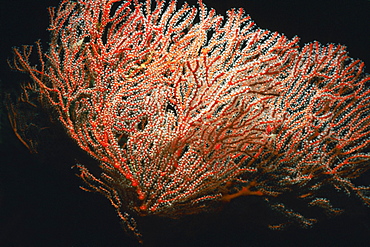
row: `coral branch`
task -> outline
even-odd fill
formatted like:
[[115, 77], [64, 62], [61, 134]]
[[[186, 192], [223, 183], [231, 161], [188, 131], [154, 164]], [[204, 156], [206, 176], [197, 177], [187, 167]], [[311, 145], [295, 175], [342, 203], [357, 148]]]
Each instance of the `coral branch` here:
[[[25, 88], [27, 94], [36, 93], [41, 101], [51, 109], [70, 137], [85, 151], [101, 163], [102, 178], [94, 177], [85, 167], [80, 166], [80, 176], [92, 190], [99, 192], [108, 198], [129, 230], [140, 240], [141, 235], [129, 213], [173, 217], [200, 212], [237, 197], [256, 195], [264, 198], [278, 200], [284, 193], [296, 191], [297, 200], [305, 200], [309, 206], [318, 206], [330, 213], [341, 212], [320, 195], [320, 188], [327, 184], [348, 194], [353, 193], [369, 205], [369, 187], [356, 186], [352, 180], [369, 169], [370, 123], [370, 90], [365, 86], [370, 80], [370, 76], [363, 73], [364, 64], [358, 60], [351, 59], [343, 46], [330, 44], [326, 46], [314, 42], [299, 48], [297, 37], [290, 40], [282, 34], [258, 28], [242, 9], [229, 10], [225, 19], [200, 1], [197, 8], [186, 4], [177, 9], [175, 0], [167, 4], [163, 1], [152, 2], [95, 0], [75, 1], [63, 0], [57, 10], [49, 8], [51, 40], [49, 50], [43, 53], [39, 41], [36, 46], [40, 57], [40, 68], [30, 65], [29, 59], [32, 48], [28, 46], [14, 50], [13, 68], [29, 74], [33, 85]], [[287, 207], [281, 202], [273, 202], [270, 206], [303, 226], [311, 226], [316, 220], [307, 218]], [[11, 123], [18, 137], [25, 145], [30, 146], [20, 134], [15, 109], [10, 107]], [[271, 228], [281, 228], [285, 223]]]

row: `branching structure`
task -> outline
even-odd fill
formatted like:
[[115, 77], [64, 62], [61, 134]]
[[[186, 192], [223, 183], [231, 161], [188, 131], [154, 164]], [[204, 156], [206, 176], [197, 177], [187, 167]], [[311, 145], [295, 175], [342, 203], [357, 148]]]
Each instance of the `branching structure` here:
[[200, 0], [198, 9], [185, 4], [178, 10], [174, 1], [167, 4], [162, 1], [140, 3], [136, 1], [100, 0], [63, 0], [56, 11], [51, 7], [51, 41], [49, 50], [45, 54], [37, 43], [41, 63], [39, 68], [29, 65], [30, 47], [26, 46], [21, 50], [15, 49], [14, 68], [29, 73], [33, 81], [25, 89], [39, 95], [41, 101], [53, 109], [70, 137], [84, 150], [100, 162], [103, 172], [100, 178], [94, 177], [82, 164], [80, 177], [94, 190], [101, 193], [109, 199], [128, 228], [140, 238], [135, 222], [127, 212], [135, 212], [140, 215], [156, 215], [172, 217], [195, 213], [242, 195], [257, 195], [265, 198], [271, 206], [304, 226], [308, 226], [315, 222], [284, 206], [278, 199], [281, 194], [300, 188], [297, 196], [312, 206], [319, 206], [332, 213], [340, 212], [332, 207], [329, 200], [318, 196], [317, 192], [324, 185], [331, 185], [340, 191], [356, 194], [369, 205], [369, 187], [356, 187], [351, 180], [369, 169], [370, 119], [369, 115], [370, 99], [366, 84], [370, 77], [362, 72], [364, 64], [348, 57], [343, 46], [335, 45], [323, 46], [317, 42], [298, 48], [298, 38], [289, 41], [284, 35], [257, 28], [241, 8], [229, 11], [225, 20], [212, 9], [208, 10]]

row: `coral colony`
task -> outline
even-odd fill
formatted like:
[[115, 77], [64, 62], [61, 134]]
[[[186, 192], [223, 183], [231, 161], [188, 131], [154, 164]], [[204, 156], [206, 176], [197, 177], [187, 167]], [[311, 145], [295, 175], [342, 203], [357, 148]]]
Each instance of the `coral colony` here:
[[[141, 235], [132, 216], [154, 215], [172, 217], [196, 213], [214, 208], [237, 197], [254, 195], [264, 199], [272, 208], [287, 216], [287, 222], [269, 227], [278, 229], [290, 223], [298, 223], [304, 227], [314, 224], [316, 219], [306, 217], [287, 206], [280, 199], [283, 194], [295, 192], [298, 199], [333, 214], [340, 212], [321, 191], [324, 186], [334, 187], [338, 192], [357, 195], [365, 204], [370, 205], [369, 187], [355, 185], [352, 180], [369, 169], [370, 123], [370, 91], [366, 86], [370, 77], [363, 72], [364, 63], [349, 57], [344, 46], [331, 44], [325, 46], [315, 41], [299, 48], [297, 38], [289, 39], [281, 34], [258, 28], [243, 9], [231, 9], [224, 18], [199, 1], [198, 7], [177, 6], [175, 2], [155, 1], [81, 0], [75, 1], [63, 0], [57, 9], [50, 8], [51, 21], [50, 25], [51, 39], [49, 50], [43, 52], [39, 43], [35, 43], [40, 60], [38, 67], [30, 65], [29, 58], [33, 47], [27, 46], [14, 50], [15, 56], [11, 67], [29, 74], [33, 82], [23, 86], [23, 100], [36, 93], [44, 108], [51, 109], [69, 136], [86, 152], [99, 161], [102, 172], [100, 177], [93, 176], [84, 165], [78, 165], [81, 177], [92, 191], [99, 192], [108, 198], [127, 228], [141, 241]], [[12, 124], [16, 123], [16, 106], [11, 108]], [[16, 130], [17, 135], [27, 146], [27, 140]]]

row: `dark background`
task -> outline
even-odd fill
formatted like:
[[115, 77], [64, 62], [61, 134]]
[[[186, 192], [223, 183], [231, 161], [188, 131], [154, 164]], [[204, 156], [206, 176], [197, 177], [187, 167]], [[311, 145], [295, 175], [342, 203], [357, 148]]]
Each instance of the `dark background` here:
[[[25, 147], [16, 139], [7, 120], [6, 112], [2, 105], [0, 112], [0, 246], [137, 246], [136, 242], [125, 235], [119, 224], [119, 220], [108, 200], [96, 193], [88, 193], [78, 189], [82, 182], [75, 176], [76, 170], [70, 168], [77, 162], [92, 164], [95, 162], [87, 157], [58, 130], [48, 130], [40, 134], [45, 143], [37, 155], [31, 155]], [[289, 228], [282, 232], [270, 231], [265, 226], [277, 217], [259, 198], [248, 197], [238, 199], [226, 206], [222, 212], [205, 214], [188, 217], [176, 221], [164, 219], [139, 219], [140, 226], [147, 239], [146, 246], [370, 246], [370, 209], [365, 207], [354, 197], [344, 198], [346, 211], [343, 215], [333, 218], [324, 218], [311, 229]], [[362, 59], [370, 67], [370, 1], [364, 0], [279, 1], [255, 0], [237, 1], [233, 0], [219, 1], [204, 0], [208, 7], [214, 8], [221, 14], [233, 7], [244, 7], [260, 27], [283, 33], [291, 38], [297, 35], [301, 38], [301, 44], [317, 40], [323, 43], [338, 43], [347, 45], [350, 56]], [[5, 60], [12, 57], [11, 47], [32, 44], [40, 38], [43, 45], [47, 49], [48, 35], [46, 29], [48, 25], [48, 15], [45, 7], [58, 5], [58, 0], [19, 0], [17, 1], [1, 1], [0, 6], [0, 72], [1, 90], [11, 91], [13, 87], [28, 79], [25, 75], [10, 71]], [[364, 176], [363, 182], [370, 185], [369, 176]], [[193, 5], [196, 1], [187, 1]], [[368, 66], [365, 71], [370, 72]]]

